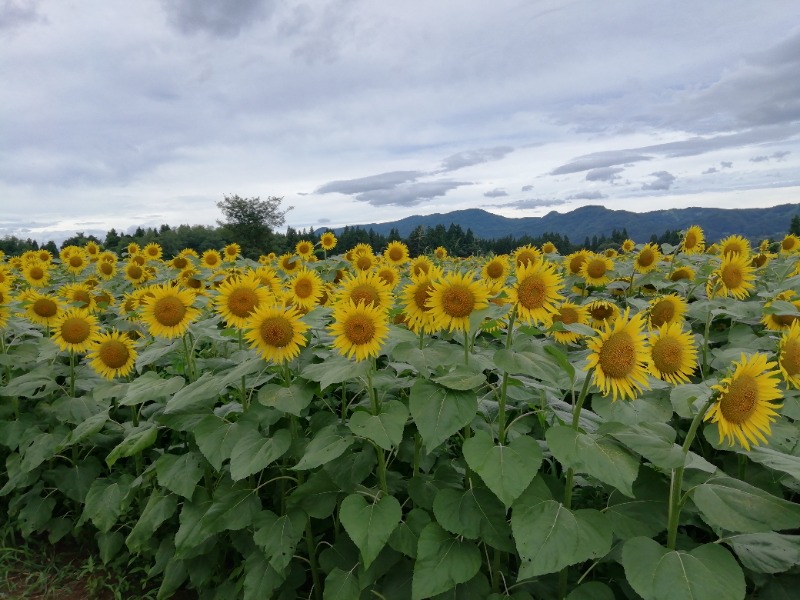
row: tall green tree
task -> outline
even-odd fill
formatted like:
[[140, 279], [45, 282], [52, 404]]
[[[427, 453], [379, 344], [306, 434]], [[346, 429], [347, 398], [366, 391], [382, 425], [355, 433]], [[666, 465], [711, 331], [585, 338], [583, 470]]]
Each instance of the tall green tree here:
[[256, 259], [260, 254], [266, 253], [270, 250], [273, 240], [273, 230], [285, 224], [285, 214], [294, 207], [281, 210], [282, 197], [270, 196], [264, 201], [260, 197], [244, 198], [237, 195], [225, 196], [217, 205], [226, 219], [218, 222], [230, 235], [230, 241], [238, 243], [241, 247], [243, 256]]
[[789, 231], [790, 234], [794, 234], [800, 236], [800, 215], [793, 215], [795, 216], [791, 219]]

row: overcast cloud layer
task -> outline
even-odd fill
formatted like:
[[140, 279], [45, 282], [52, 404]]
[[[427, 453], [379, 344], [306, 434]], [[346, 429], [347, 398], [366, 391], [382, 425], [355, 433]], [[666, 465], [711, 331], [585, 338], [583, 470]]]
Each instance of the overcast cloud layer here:
[[595, 204], [632, 211], [687, 206], [752, 207], [800, 201], [800, 4], [796, 0], [752, 2], [742, 0], [565, 2], [561, 0], [471, 2], [454, 1], [388, 3], [365, 0], [318, 0], [313, 3], [286, 3], [275, 0], [85, 0], [77, 4], [53, 0], [0, 0], [0, 234], [59, 240], [75, 232], [96, 233], [169, 223], [213, 224], [221, 216], [215, 204], [226, 194], [285, 197], [289, 225], [301, 228], [388, 221], [411, 215], [478, 207], [508, 216], [533, 216]]

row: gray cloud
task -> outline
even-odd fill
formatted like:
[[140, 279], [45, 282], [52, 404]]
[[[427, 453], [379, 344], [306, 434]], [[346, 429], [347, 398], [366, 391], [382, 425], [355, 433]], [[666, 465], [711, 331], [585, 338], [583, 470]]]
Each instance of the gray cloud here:
[[493, 206], [502, 208], [533, 209], [567, 204], [567, 201], [559, 199], [525, 199], [501, 204]]
[[327, 183], [318, 188], [315, 192], [320, 194], [336, 192], [344, 194], [354, 194], [382, 190], [388, 190], [394, 188], [398, 185], [403, 183], [415, 181], [426, 173], [418, 171], [393, 171], [355, 179], [347, 180], [338, 180]]
[[409, 183], [399, 185], [390, 189], [376, 189], [360, 193], [354, 196], [356, 200], [367, 202], [374, 206], [386, 206], [390, 205], [401, 206], [414, 206], [436, 197], [443, 196], [452, 189], [471, 184], [470, 182], [464, 182], [447, 180]]
[[317, 222], [322, 225], [331, 223], [331, 219], [329, 218], [323, 218], [325, 217], [317, 219]]
[[790, 152], [792, 151], [777, 151], [770, 155], [770, 158], [773, 158], [779, 161], [781, 161], [787, 156], [792, 153]]
[[508, 193], [504, 190], [500, 188], [496, 188], [486, 192], [482, 196], [490, 198], [503, 197], [508, 196]]
[[202, 32], [225, 38], [233, 38], [239, 35], [241, 30], [270, 16], [274, 11], [276, 4], [275, 0], [229, 0], [221, 3], [215, 0], [160, 0], [171, 25], [183, 34], [194, 34]]
[[722, 168], [732, 168], [733, 164], [731, 161], [721, 161], [720, 164]]
[[522, 186], [521, 191], [524, 192], [530, 191], [534, 189], [532, 188], [535, 186], [528, 184], [530, 185], [526, 185]]
[[600, 168], [596, 168], [588, 171], [585, 178], [589, 181], [608, 181], [610, 182], [620, 178], [619, 173], [623, 171], [623, 168], [615, 167], [604, 167]]
[[754, 163], [769, 161], [771, 157], [764, 155], [761, 155], [750, 158], [750, 162], [756, 162]]
[[630, 150], [619, 150], [598, 152], [579, 157], [570, 162], [559, 167], [550, 172], [551, 175], [557, 175], [574, 173], [618, 165], [642, 161], [651, 160], [652, 157], [642, 153], [636, 149]]
[[666, 171], [658, 171], [650, 174], [651, 176], [656, 177], [656, 180], [648, 184], [643, 184], [642, 190], [669, 190], [676, 178], [675, 176]]
[[715, 167], [710, 167], [701, 173], [704, 175], [711, 174], [719, 172], [717, 168]]
[[607, 195], [602, 193], [599, 191], [587, 191], [585, 192], [581, 192], [568, 196], [568, 199], [585, 200], [593, 200], [604, 199], [608, 197]]
[[14, 0], [0, 0], [0, 31], [9, 30], [42, 20], [44, 19], [38, 14], [38, 1], [25, 0], [24, 2], [17, 2]]
[[466, 167], [502, 159], [515, 149], [508, 146], [498, 146], [496, 147], [465, 151], [454, 154], [444, 159], [441, 164], [440, 172], [447, 172], [452, 171]]

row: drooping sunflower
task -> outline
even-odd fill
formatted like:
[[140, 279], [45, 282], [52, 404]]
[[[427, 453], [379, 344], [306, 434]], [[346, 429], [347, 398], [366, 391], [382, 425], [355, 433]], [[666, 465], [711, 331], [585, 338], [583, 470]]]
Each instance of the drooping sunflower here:
[[200, 314], [199, 309], [194, 306], [195, 294], [189, 290], [166, 285], [162, 286], [156, 285], [147, 289], [152, 295], [142, 297], [141, 318], [147, 325], [151, 335], [169, 338], [173, 338], [183, 335], [191, 324]]
[[621, 251], [625, 253], [631, 252], [635, 249], [636, 243], [631, 239], [627, 239], [622, 242], [621, 247]]
[[50, 270], [47, 264], [39, 261], [33, 262], [26, 263], [22, 268], [22, 272], [23, 278], [27, 281], [30, 286], [39, 288], [44, 287], [49, 283], [50, 277]]
[[437, 246], [434, 250], [433, 254], [436, 259], [440, 260], [444, 260], [448, 257], [448, 253], [447, 249], [443, 246]]
[[99, 333], [95, 338], [88, 353], [86, 358], [90, 367], [101, 376], [110, 380], [130, 374], [133, 369], [137, 355], [134, 342], [127, 334], [113, 330], [109, 332]]
[[789, 254], [797, 252], [800, 248], [800, 238], [795, 234], [787, 234], [781, 242], [780, 247], [780, 252], [783, 254]]
[[435, 266], [430, 274], [424, 273], [417, 276], [412, 276], [412, 282], [403, 288], [401, 299], [407, 327], [416, 333], [424, 332], [429, 333], [435, 331], [434, 319], [427, 303], [433, 288], [432, 281], [441, 276], [441, 271]]
[[608, 248], [603, 252], [604, 256], [605, 256], [609, 258], [613, 258], [617, 257], [619, 253], [616, 249], [612, 248]]
[[685, 300], [675, 294], [670, 294], [661, 297], [657, 297], [650, 301], [648, 309], [649, 322], [650, 328], [657, 329], [666, 324], [681, 323], [687, 310], [688, 306]]
[[189, 267], [181, 271], [181, 272], [176, 279], [179, 285], [191, 290], [196, 294], [202, 294], [206, 288], [206, 285], [200, 272], [196, 269], [192, 267]]
[[688, 228], [681, 242], [680, 248], [683, 253], [688, 254], [694, 254], [703, 253], [705, 249], [705, 240], [704, 233], [701, 227], [696, 225], [693, 225]]
[[320, 240], [320, 245], [326, 252], [335, 248], [337, 243], [337, 239], [334, 233], [329, 231], [327, 231], [321, 235]]
[[540, 322], [546, 317], [547, 312], [555, 310], [555, 303], [563, 299], [560, 292], [563, 287], [563, 278], [556, 272], [554, 264], [547, 262], [540, 262], [527, 265], [516, 270], [516, 281], [508, 290], [509, 301], [516, 305], [518, 317], [527, 323]]
[[590, 254], [580, 268], [580, 275], [588, 285], [597, 287], [605, 285], [612, 280], [609, 274], [614, 269], [614, 264], [610, 257], [597, 254]]
[[84, 353], [88, 351], [99, 333], [99, 324], [97, 318], [88, 311], [77, 308], [71, 308], [64, 311], [57, 317], [52, 325], [52, 339], [61, 350], [79, 353]]
[[268, 289], [262, 286], [260, 279], [253, 271], [225, 281], [217, 288], [217, 294], [214, 300], [215, 308], [229, 326], [241, 328], [245, 327], [249, 318], [258, 307], [269, 302], [272, 295]]
[[612, 323], [619, 317], [619, 308], [615, 303], [604, 300], [595, 300], [590, 303], [587, 306], [591, 326], [596, 329], [601, 329], [607, 325]]
[[[548, 329], [552, 327], [554, 323], [560, 322], [565, 325], [572, 324], [578, 324], [587, 325], [589, 321], [589, 316], [587, 307], [570, 302], [563, 302], [552, 311], [548, 311], [544, 319], [544, 324]], [[548, 335], [552, 335], [558, 343], [567, 344], [576, 342], [583, 337], [581, 333], [565, 330], [548, 331]]]
[[779, 342], [778, 358], [778, 362], [781, 374], [788, 384], [800, 389], [800, 322], [795, 321], [787, 331], [782, 336]]
[[358, 361], [377, 356], [380, 352], [381, 346], [388, 334], [388, 318], [386, 310], [378, 306], [366, 306], [363, 302], [356, 305], [351, 300], [346, 302], [337, 302], [333, 308], [333, 321], [328, 330], [334, 338], [333, 346], [344, 356], [350, 358], [354, 357]]
[[730, 252], [725, 254], [719, 267], [712, 275], [716, 275], [717, 294], [724, 296], [733, 296], [740, 300], [746, 298], [751, 290], [755, 287], [753, 283], [755, 278], [754, 269], [749, 263], [748, 255], [735, 252]]
[[27, 305], [25, 316], [33, 323], [48, 327], [52, 326], [57, 318], [64, 310], [64, 305], [62, 300], [56, 296], [51, 294], [45, 294], [32, 290], [21, 298]]
[[136, 265], [144, 267], [147, 263], [147, 259], [143, 253], [133, 255], [129, 258], [129, 262]]
[[214, 249], [208, 249], [202, 253], [200, 260], [200, 265], [205, 268], [212, 269], [216, 269], [220, 267], [223, 260], [221, 255], [219, 251]]
[[237, 243], [233, 242], [226, 245], [223, 249], [221, 254], [223, 258], [224, 262], [231, 263], [235, 263], [237, 258], [241, 255], [241, 246]]
[[261, 305], [252, 314], [248, 320], [246, 326], [247, 331], [244, 336], [249, 343], [251, 347], [255, 348], [264, 359], [276, 363], [283, 363], [298, 356], [300, 349], [306, 345], [307, 341], [304, 335], [309, 328], [307, 324], [300, 320], [300, 314], [294, 306], [288, 307]]
[[390, 265], [383, 265], [378, 268], [376, 272], [379, 278], [386, 283], [390, 290], [394, 290], [400, 279], [400, 275], [397, 269]]
[[308, 260], [313, 254], [314, 249], [314, 245], [311, 241], [307, 240], [299, 240], [295, 246], [295, 253], [299, 256], [304, 260]]
[[545, 254], [554, 254], [558, 252], [556, 245], [550, 241], [546, 241], [542, 246], [542, 252]]
[[291, 303], [305, 312], [317, 305], [323, 293], [323, 283], [320, 277], [316, 271], [302, 268], [288, 281], [288, 290], [291, 294]]
[[452, 331], [468, 331], [470, 325], [469, 320], [473, 312], [486, 308], [488, 304], [489, 292], [485, 284], [481, 281], [474, 279], [473, 272], [462, 273], [450, 272], [433, 282], [433, 288], [427, 303], [431, 310], [431, 315], [437, 328]]
[[430, 259], [424, 255], [420, 255], [412, 260], [409, 269], [412, 276], [418, 276], [421, 274], [428, 274], [434, 266]]
[[688, 266], [682, 266], [674, 269], [670, 276], [670, 280], [674, 282], [684, 280], [694, 280], [696, 275], [694, 269]]
[[513, 253], [513, 261], [516, 268], [519, 268], [540, 262], [542, 259], [541, 251], [531, 244], [527, 244], [516, 248]]
[[612, 324], [607, 326], [599, 335], [588, 340], [587, 345], [591, 351], [586, 369], [594, 368], [594, 382], [601, 390], [604, 395], [612, 394], [612, 400], [616, 401], [617, 397], [635, 399], [640, 392], [650, 387], [647, 377], [647, 367], [649, 359], [644, 329], [643, 316], [641, 312], [629, 318], [629, 308]]
[[766, 329], [774, 331], [785, 331], [789, 329], [794, 322], [800, 320], [796, 315], [786, 314], [770, 314], [766, 309], [770, 309], [775, 301], [783, 301], [788, 302], [793, 305], [800, 312], [800, 299], [794, 290], [786, 290], [776, 295], [774, 299], [765, 302], [764, 307], [765, 311], [761, 321], [764, 325]]
[[159, 244], [155, 242], [151, 242], [144, 246], [141, 253], [149, 260], [159, 260], [163, 257], [163, 252], [162, 248]]
[[564, 265], [568, 274], [575, 275], [580, 275], [582, 266], [588, 259], [591, 255], [590, 251], [582, 249], [569, 255], [564, 258]]
[[289, 274], [294, 273], [302, 267], [302, 262], [293, 254], [289, 253], [285, 253], [278, 258], [278, 266], [284, 273]]
[[751, 266], [758, 268], [765, 267], [775, 255], [767, 253], [759, 253], [754, 255], [753, 255], [750, 261]]
[[509, 263], [507, 255], [499, 255], [492, 257], [486, 261], [481, 270], [481, 276], [484, 280], [505, 283], [510, 271]]
[[783, 396], [778, 388], [780, 373], [774, 370], [776, 362], [768, 362], [767, 354], [757, 353], [748, 358], [743, 354], [738, 362], [733, 363], [733, 373], [711, 388], [720, 393], [718, 400], [713, 404], [703, 419], [717, 424], [719, 429], [719, 443], [726, 439], [731, 446], [736, 440], [748, 451], [751, 444], [767, 443], [766, 435], [771, 435], [771, 423], [775, 420], [779, 406], [773, 402]]
[[652, 243], [648, 243], [641, 249], [634, 259], [634, 270], [639, 273], [649, 273], [657, 267], [662, 255], [657, 244]]
[[732, 235], [725, 238], [718, 243], [720, 250], [720, 254], [724, 257], [730, 254], [737, 254], [745, 257], [749, 257], [751, 250], [749, 241], [740, 235]]
[[128, 262], [123, 269], [125, 278], [126, 279], [135, 285], [140, 285], [149, 279], [149, 274], [142, 266], [137, 264], [134, 262]]
[[678, 321], [664, 324], [651, 333], [649, 340], [649, 372], [654, 376], [675, 385], [689, 382], [689, 378], [696, 368], [697, 351], [691, 331], [682, 331], [682, 325]]
[[383, 254], [384, 257], [390, 265], [401, 266], [407, 263], [409, 259], [409, 251], [407, 246], [405, 243], [398, 241], [390, 241]]
[[349, 276], [341, 282], [341, 288], [338, 295], [338, 299], [346, 304], [349, 299], [355, 304], [362, 302], [366, 305], [373, 305], [385, 309], [391, 308], [393, 298], [391, 293], [391, 289], [379, 275], [377, 272], [371, 272], [359, 271], [353, 276]]

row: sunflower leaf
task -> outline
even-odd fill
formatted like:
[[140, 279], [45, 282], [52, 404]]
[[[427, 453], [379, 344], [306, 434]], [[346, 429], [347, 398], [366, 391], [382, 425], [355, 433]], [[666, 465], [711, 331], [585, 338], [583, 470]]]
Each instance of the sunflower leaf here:
[[471, 422], [477, 412], [478, 406], [477, 396], [475, 392], [470, 390], [460, 391], [445, 388], [425, 379], [418, 379], [412, 387], [410, 392], [409, 407], [413, 418], [421, 435], [428, 453], [440, 445], [453, 434]]

